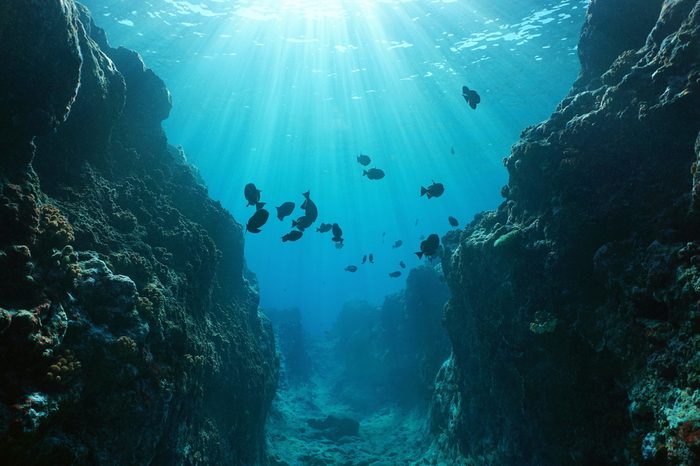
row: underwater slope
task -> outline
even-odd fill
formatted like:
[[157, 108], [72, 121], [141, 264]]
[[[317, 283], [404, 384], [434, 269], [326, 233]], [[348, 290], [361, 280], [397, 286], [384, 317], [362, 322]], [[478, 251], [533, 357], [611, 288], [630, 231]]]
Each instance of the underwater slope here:
[[453, 345], [453, 355], [440, 371], [430, 425], [441, 447], [461, 452], [472, 464], [525, 465], [700, 465], [700, 237], [698, 233], [700, 179], [696, 169], [700, 150], [700, 2], [693, 0], [658, 1], [594, 0], [590, 4], [580, 43], [581, 77], [548, 121], [527, 129], [504, 162], [511, 178], [502, 191], [505, 200], [496, 211], [480, 214], [462, 235], [454, 253], [443, 261], [453, 296], [445, 310], [446, 325]]
[[252, 464], [264, 463], [264, 422], [275, 390], [278, 365], [270, 323], [259, 313], [255, 280], [244, 266], [242, 228], [218, 203], [213, 202], [180, 150], [168, 145], [160, 124], [170, 111], [170, 96], [162, 81], [145, 67], [137, 53], [110, 47], [85, 10], [70, 0], [50, 0], [39, 4], [22, 0], [1, 0], [0, 29], [3, 70], [0, 74], [0, 439], [0, 456], [4, 464]]

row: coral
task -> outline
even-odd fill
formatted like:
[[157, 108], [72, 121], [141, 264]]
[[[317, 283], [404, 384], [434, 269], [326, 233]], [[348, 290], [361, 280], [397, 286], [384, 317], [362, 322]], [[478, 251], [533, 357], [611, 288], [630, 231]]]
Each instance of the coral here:
[[81, 368], [81, 362], [76, 359], [70, 349], [66, 349], [63, 354], [56, 358], [55, 362], [49, 366], [46, 376], [49, 381], [65, 385], [70, 383], [78, 374]]
[[699, 462], [693, 401], [700, 380], [698, 318], [700, 265], [697, 162], [700, 155], [700, 63], [697, 53], [700, 41], [700, 4], [693, 0], [636, 2], [631, 0], [592, 0], [578, 47], [582, 73], [549, 120], [525, 130], [504, 162], [510, 178], [498, 210], [477, 215], [442, 260], [452, 295], [444, 314], [454, 354], [437, 379], [431, 426], [437, 448], [447, 457], [459, 454], [467, 463], [530, 466], [606, 464], [615, 465], [687, 465]]
[[259, 312], [254, 280], [245, 276], [242, 227], [218, 204], [210, 199], [195, 170], [187, 164], [182, 152], [168, 145], [161, 124], [172, 106], [167, 88], [135, 52], [110, 47], [103, 32], [95, 26], [86, 9], [70, 0], [48, 0], [38, 9], [34, 3], [12, 0], [0, 4], [1, 58], [11, 72], [0, 74], [0, 240], [0, 434], [0, 457], [9, 464], [190, 464], [196, 451], [200, 460], [212, 464], [257, 464], [265, 461], [264, 422], [275, 390], [278, 365], [271, 325]]

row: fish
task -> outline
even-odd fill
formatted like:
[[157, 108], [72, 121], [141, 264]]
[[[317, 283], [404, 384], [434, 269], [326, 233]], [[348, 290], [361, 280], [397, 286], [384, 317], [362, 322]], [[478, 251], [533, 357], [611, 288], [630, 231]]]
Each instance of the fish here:
[[406, 268], [406, 264], [402, 261], [400, 261], [399, 264], [402, 269], [405, 269]]
[[420, 260], [424, 255], [429, 257], [433, 256], [437, 252], [439, 245], [439, 236], [436, 234], [430, 234], [425, 240], [421, 242], [420, 247], [420, 251], [415, 253]]
[[332, 226], [332, 224], [328, 223], [321, 223], [320, 227], [317, 228], [316, 231], [321, 233], [325, 233], [331, 230]]
[[455, 150], [453, 145], [451, 148], [451, 154], [454, 155], [455, 155]]
[[285, 218], [283, 217], [289, 216], [293, 211], [295, 207], [295, 203], [293, 202], [284, 202], [283, 204], [278, 207], [276, 207], [277, 213], [277, 218], [281, 221]]
[[315, 222], [318, 216], [318, 211], [316, 205], [310, 198], [310, 190], [302, 194], [306, 198], [301, 207], [305, 212], [305, 217], [307, 217], [311, 223]]
[[295, 220], [292, 221], [292, 228], [296, 227], [298, 229], [302, 231], [303, 231], [307, 228], [312, 224], [312, 221], [305, 215], [304, 215]]
[[375, 168], [372, 168], [368, 170], [363, 170], [363, 176], [367, 176], [369, 180], [378, 180], [384, 178], [385, 174], [383, 170]]
[[339, 242], [335, 239], [338, 238], [342, 241], [342, 236], [343, 232], [339, 225], [337, 223], [333, 223], [332, 225], [332, 229], [333, 241]]
[[261, 190], [257, 189], [253, 183], [247, 183], [244, 188], [244, 194], [245, 198], [248, 202], [246, 206], [252, 206], [257, 204], [260, 200], [260, 196]]
[[371, 162], [371, 160], [369, 156], [367, 155], [361, 154], [357, 156], [357, 162], [364, 166], [366, 166], [370, 164]]
[[363, 257], [361, 263], [361, 264], [365, 264], [367, 260], [367, 255], [363, 255]]
[[267, 204], [263, 202], [259, 202], [255, 204], [256, 210], [259, 210], [263, 208], [263, 207]]
[[357, 266], [352, 265], [348, 265], [344, 270], [352, 273], [356, 272], [358, 270]]
[[368, 256], [368, 258], [370, 263], [374, 264], [374, 257], [372, 253], [371, 252]]
[[400, 248], [398, 247], [402, 246], [403, 242], [402, 240], [397, 240], [392, 247], [393, 248]]
[[401, 271], [395, 271], [388, 274], [391, 278], [396, 278], [401, 276]]
[[269, 213], [265, 208], [261, 208], [255, 212], [249, 219], [246, 226], [246, 230], [252, 233], [258, 233], [261, 231], [260, 229], [267, 221], [269, 217]]
[[421, 196], [426, 195], [428, 199], [435, 197], [440, 197], [444, 192], [444, 185], [441, 183], [435, 183], [433, 180], [433, 184], [426, 188], [421, 186]]
[[459, 221], [454, 217], [453, 216], [449, 216], [448, 219], [449, 224], [454, 227], [456, 227], [459, 225]]
[[303, 232], [298, 230], [293, 230], [283, 236], [282, 239], [283, 242], [292, 241], [296, 241], [300, 239], [303, 235]]
[[475, 90], [471, 90], [466, 86], [462, 86], [462, 95], [466, 101], [472, 109], [476, 109], [477, 106], [481, 101], [479, 94]]

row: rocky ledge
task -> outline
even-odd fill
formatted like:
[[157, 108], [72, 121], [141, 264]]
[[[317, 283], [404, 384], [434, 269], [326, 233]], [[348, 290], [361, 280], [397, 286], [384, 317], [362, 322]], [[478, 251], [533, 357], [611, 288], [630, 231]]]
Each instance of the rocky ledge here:
[[133, 51], [108, 46], [104, 33], [94, 25], [86, 10], [71, 0], [7, 0], [0, 3], [0, 61], [4, 64], [0, 77], [0, 455], [4, 464], [264, 464], [264, 423], [276, 385], [277, 363], [271, 326], [259, 312], [255, 280], [244, 266], [242, 227], [212, 199], [179, 148], [169, 146], [160, 125], [170, 112], [170, 96], [164, 84]]
[[609, 465], [700, 465], [700, 211], [700, 175], [697, 170], [700, 145], [700, 3], [695, 0], [592, 0], [578, 48], [583, 72], [549, 120], [527, 129], [504, 162], [511, 178], [502, 191], [505, 201], [496, 211], [479, 214], [462, 234], [454, 252], [442, 261], [453, 296], [446, 308], [445, 320], [454, 351], [439, 373], [430, 426], [441, 448], [465, 464], [512, 466]]

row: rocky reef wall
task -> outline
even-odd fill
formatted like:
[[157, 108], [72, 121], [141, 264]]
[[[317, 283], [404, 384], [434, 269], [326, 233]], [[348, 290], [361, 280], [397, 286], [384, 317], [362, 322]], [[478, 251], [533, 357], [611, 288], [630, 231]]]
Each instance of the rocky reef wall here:
[[431, 266], [422, 266], [409, 271], [406, 287], [402, 292], [387, 296], [379, 309], [365, 302], [355, 301], [347, 303], [339, 315], [331, 335], [333, 339], [332, 348], [342, 373], [336, 391], [359, 406], [376, 409], [387, 403], [394, 403], [407, 407], [412, 407], [425, 402], [432, 395], [434, 378], [441, 364], [449, 353], [449, 342], [441, 321], [443, 308], [449, 296], [449, 290], [438, 272]]
[[110, 47], [103, 32], [94, 25], [86, 9], [69, 0], [1, 0], [0, 5], [0, 37], [2, 41], [0, 83], [0, 457], [8, 464], [265, 464], [263, 425], [275, 390], [278, 365], [270, 323], [259, 312], [255, 278], [244, 268], [242, 227], [217, 203], [213, 202], [181, 150], [169, 145], [160, 126], [172, 107], [167, 88], [134, 51]]
[[695, 0], [644, 1], [592, 0], [578, 47], [583, 71], [571, 91], [548, 120], [525, 130], [505, 162], [510, 182], [501, 190], [505, 200], [496, 211], [482, 213], [464, 230], [456, 250], [442, 261], [452, 294], [444, 315], [454, 352], [439, 373], [430, 426], [442, 448], [466, 464], [520, 465], [700, 465], [700, 251], [697, 160], [700, 153], [700, 3]]

